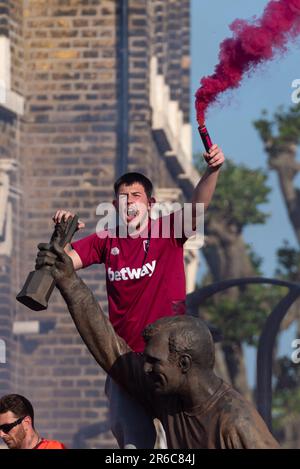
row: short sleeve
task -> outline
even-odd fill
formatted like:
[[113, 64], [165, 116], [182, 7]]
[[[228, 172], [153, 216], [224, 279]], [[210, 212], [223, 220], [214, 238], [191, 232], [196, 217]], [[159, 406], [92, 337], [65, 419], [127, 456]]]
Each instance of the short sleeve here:
[[80, 258], [82, 262], [84, 268], [94, 264], [100, 264], [104, 262], [104, 257], [105, 249], [108, 238], [108, 236], [104, 237], [99, 237], [96, 232], [80, 240], [71, 243], [72, 248], [76, 251]]

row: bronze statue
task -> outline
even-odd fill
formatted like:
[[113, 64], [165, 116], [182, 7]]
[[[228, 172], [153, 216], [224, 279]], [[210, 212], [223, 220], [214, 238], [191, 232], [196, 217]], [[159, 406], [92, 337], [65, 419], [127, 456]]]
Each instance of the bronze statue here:
[[92, 293], [74, 271], [72, 260], [63, 250], [55, 240], [52, 251], [42, 248], [44, 265], [50, 266], [50, 272], [67, 305], [79, 333], [96, 360], [104, 370], [130, 394], [142, 403], [151, 414], [162, 422], [167, 438], [168, 448], [213, 448], [279, 448], [278, 444], [269, 431], [266, 425], [252, 404], [246, 401], [240, 394], [214, 374], [214, 344], [207, 326], [197, 318], [187, 316], [165, 317], [148, 326], [143, 334], [146, 345], [144, 354], [134, 353], [125, 342], [115, 332]]
[[[55, 286], [55, 282], [47, 266], [40, 267], [39, 265], [36, 265], [36, 270], [29, 273], [29, 274], [22, 289], [16, 298], [20, 302], [32, 310], [38, 311], [46, 309], [48, 305], [48, 301]], [[64, 247], [68, 243], [70, 242], [77, 228], [78, 222], [78, 217], [76, 214], [74, 217], [67, 220], [61, 220], [61, 222], [56, 224], [52, 235], [48, 245], [42, 244], [40, 245], [51, 249], [54, 238], [55, 239], [60, 239], [60, 246]]]

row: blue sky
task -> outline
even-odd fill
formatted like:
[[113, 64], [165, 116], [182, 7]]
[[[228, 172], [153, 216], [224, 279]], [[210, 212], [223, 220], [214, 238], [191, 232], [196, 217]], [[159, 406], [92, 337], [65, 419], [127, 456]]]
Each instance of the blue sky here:
[[[206, 123], [212, 138], [221, 147], [226, 155], [238, 163], [243, 163], [252, 168], [262, 168], [267, 169], [267, 159], [260, 139], [251, 122], [260, 116], [262, 108], [267, 110], [272, 114], [281, 105], [288, 107], [292, 105], [291, 96], [293, 79], [300, 79], [300, 68], [299, 64], [300, 50], [300, 38], [296, 42], [289, 44], [287, 53], [282, 56], [277, 56], [272, 62], [267, 62], [252, 74], [250, 78], [246, 77], [238, 90], [231, 91], [222, 97], [222, 104], [213, 106], [208, 113]], [[203, 151], [202, 143], [198, 135], [194, 107], [194, 94], [199, 86], [200, 79], [204, 76], [212, 74], [218, 60], [219, 44], [227, 37], [232, 36], [229, 26], [236, 18], [250, 19], [255, 15], [259, 17], [267, 4], [268, 0], [252, 0], [248, 2], [241, 0], [191, 0], [191, 26], [192, 30], [191, 41], [191, 120], [193, 127], [193, 153]], [[285, 238], [293, 245], [297, 246], [296, 239], [290, 225], [278, 186], [277, 178], [275, 172], [269, 172], [269, 184], [272, 188], [268, 204], [262, 208], [271, 215], [266, 225], [257, 225], [247, 228], [244, 234], [246, 240], [263, 259], [262, 269], [264, 276], [273, 276], [276, 262], [276, 251]], [[292, 333], [284, 333], [281, 342], [281, 350], [287, 351]], [[252, 366], [250, 372], [253, 377], [254, 370]]]
[[[288, 106], [292, 105], [291, 96], [293, 90], [291, 86], [293, 80], [300, 77], [299, 59], [300, 55], [300, 38], [297, 44], [289, 44], [288, 51], [285, 55], [268, 62], [249, 78], [245, 78], [240, 88], [226, 93], [222, 98], [222, 104], [213, 106], [208, 113], [206, 122], [213, 140], [223, 148], [225, 154], [236, 162], [242, 162], [253, 168], [259, 167], [267, 169], [266, 158], [262, 144], [251, 122], [260, 116], [262, 109], [267, 109], [271, 114], [281, 105]], [[198, 136], [194, 108], [194, 93], [197, 89], [201, 78], [212, 73], [218, 60], [219, 43], [231, 34], [229, 26], [234, 19], [238, 18], [249, 19], [254, 15], [260, 16], [268, 2], [264, 0], [252, 0], [248, 3], [243, 0], [191, 0], [192, 35], [191, 40], [192, 69], [191, 78], [191, 121], [193, 125], [193, 152], [203, 151], [202, 144]], [[295, 237], [289, 223], [277, 182], [277, 178], [275, 172], [269, 172], [269, 184], [273, 189], [270, 199], [270, 203], [264, 208], [271, 215], [267, 225], [249, 227], [245, 233], [245, 238], [264, 260], [263, 265], [263, 273], [271, 277], [274, 271], [276, 250], [282, 243], [282, 239], [288, 239], [292, 244], [297, 245]]]

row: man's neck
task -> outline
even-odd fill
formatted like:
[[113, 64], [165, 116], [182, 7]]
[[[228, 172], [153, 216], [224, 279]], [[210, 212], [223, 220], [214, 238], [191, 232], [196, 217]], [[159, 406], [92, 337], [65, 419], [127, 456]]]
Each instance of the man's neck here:
[[27, 433], [25, 438], [23, 441], [21, 449], [32, 449], [39, 443], [40, 439], [40, 438], [37, 432], [33, 429], [31, 429], [33, 430]]
[[201, 373], [190, 377], [186, 387], [185, 391], [182, 396], [185, 410], [191, 410], [196, 407], [204, 405], [216, 392], [222, 384], [222, 380], [218, 377], [212, 372], [207, 372], [205, 373]]

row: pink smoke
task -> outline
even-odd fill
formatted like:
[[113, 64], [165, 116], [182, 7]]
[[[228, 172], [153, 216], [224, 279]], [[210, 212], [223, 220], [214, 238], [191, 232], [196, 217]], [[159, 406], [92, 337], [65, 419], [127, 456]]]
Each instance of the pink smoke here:
[[288, 40], [296, 37], [300, 32], [300, 0], [271, 0], [266, 7], [262, 17], [252, 23], [237, 19], [232, 23], [230, 27], [233, 32], [233, 37], [224, 40], [220, 45], [219, 62], [216, 66], [213, 75], [202, 78], [200, 82], [201, 86], [196, 93], [196, 104], [197, 120], [200, 126], [204, 123], [206, 111], [209, 105], [216, 101], [219, 94], [229, 89], [235, 88], [239, 86], [244, 74], [251, 71], [258, 65], [265, 61], [273, 58], [274, 54], [278, 51], [285, 51], [285, 46]]

